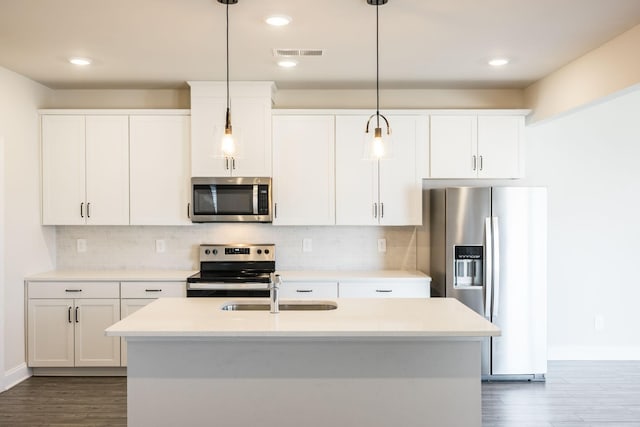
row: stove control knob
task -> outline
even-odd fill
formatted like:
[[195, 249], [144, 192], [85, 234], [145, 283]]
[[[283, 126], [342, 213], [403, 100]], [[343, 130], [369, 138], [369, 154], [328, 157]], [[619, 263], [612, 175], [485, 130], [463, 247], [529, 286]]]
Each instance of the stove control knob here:
[[210, 254], [210, 250], [208, 249], [206, 249], [205, 252], [206, 255], [209, 255]]
[[269, 254], [270, 250], [269, 252], [269, 249], [265, 249], [264, 252], [265, 254]]
[[216, 255], [218, 254], [218, 250], [217, 249], [213, 249], [213, 254]]
[[258, 249], [257, 252], [258, 255], [262, 254], [262, 250], [260, 249]]

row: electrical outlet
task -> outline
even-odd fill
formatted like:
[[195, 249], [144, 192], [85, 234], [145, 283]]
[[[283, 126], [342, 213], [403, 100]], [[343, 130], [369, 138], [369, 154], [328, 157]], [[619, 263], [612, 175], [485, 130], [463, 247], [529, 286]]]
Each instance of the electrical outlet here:
[[166, 249], [165, 239], [156, 239], [155, 242], [156, 253], [164, 253]]
[[312, 252], [312, 239], [308, 238], [304, 238], [302, 248], [303, 252]]
[[77, 239], [77, 252], [79, 253], [83, 253], [87, 251], [87, 243], [86, 239]]
[[594, 327], [596, 331], [603, 331], [605, 328], [604, 316], [600, 314], [599, 314], [595, 316], [594, 321]]
[[386, 239], [382, 238], [380, 239], [378, 239], [377, 244], [378, 248], [378, 252], [383, 253], [387, 252], [386, 251]]

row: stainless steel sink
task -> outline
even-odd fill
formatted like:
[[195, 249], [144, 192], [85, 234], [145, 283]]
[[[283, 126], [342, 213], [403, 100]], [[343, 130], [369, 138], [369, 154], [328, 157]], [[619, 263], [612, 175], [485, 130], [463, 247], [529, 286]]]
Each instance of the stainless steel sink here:
[[[338, 309], [337, 303], [330, 301], [293, 301], [289, 302], [281, 302], [279, 305], [279, 311], [321, 311]], [[225, 311], [270, 311], [270, 306], [269, 302], [232, 302], [222, 306], [221, 309]]]

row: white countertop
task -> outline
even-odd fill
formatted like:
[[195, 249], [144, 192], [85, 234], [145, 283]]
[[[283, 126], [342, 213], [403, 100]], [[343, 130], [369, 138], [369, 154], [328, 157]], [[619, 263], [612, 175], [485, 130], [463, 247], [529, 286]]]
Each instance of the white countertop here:
[[[224, 311], [219, 309], [225, 304], [239, 299], [227, 298], [162, 298], [153, 302], [105, 330], [107, 335], [142, 338], [249, 337], [308, 337], [312, 338], [363, 337], [397, 338], [402, 337], [462, 337], [467, 338], [500, 335], [500, 329], [455, 299], [445, 298], [417, 299], [336, 299], [338, 309], [325, 311], [283, 311], [274, 315], [267, 311]], [[241, 299], [241, 302], [260, 301], [269, 302], [264, 299]]]
[[360, 281], [364, 280], [371, 281], [391, 279], [409, 279], [432, 280], [429, 276], [419, 271], [391, 270], [366, 270], [362, 271], [342, 270], [310, 270], [288, 271], [284, 270], [275, 272], [280, 275], [283, 281]]
[[198, 271], [186, 270], [56, 270], [52, 271], [31, 275], [24, 279], [31, 282], [42, 281], [142, 281], [186, 281], [187, 278]]

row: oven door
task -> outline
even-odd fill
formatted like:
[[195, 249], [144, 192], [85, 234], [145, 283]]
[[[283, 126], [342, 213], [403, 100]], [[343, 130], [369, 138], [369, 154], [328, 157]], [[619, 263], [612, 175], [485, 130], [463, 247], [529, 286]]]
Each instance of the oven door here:
[[228, 297], [239, 298], [262, 297], [269, 297], [269, 293], [268, 284], [260, 283], [227, 283], [205, 282], [200, 282], [196, 283], [187, 283], [187, 297]]

